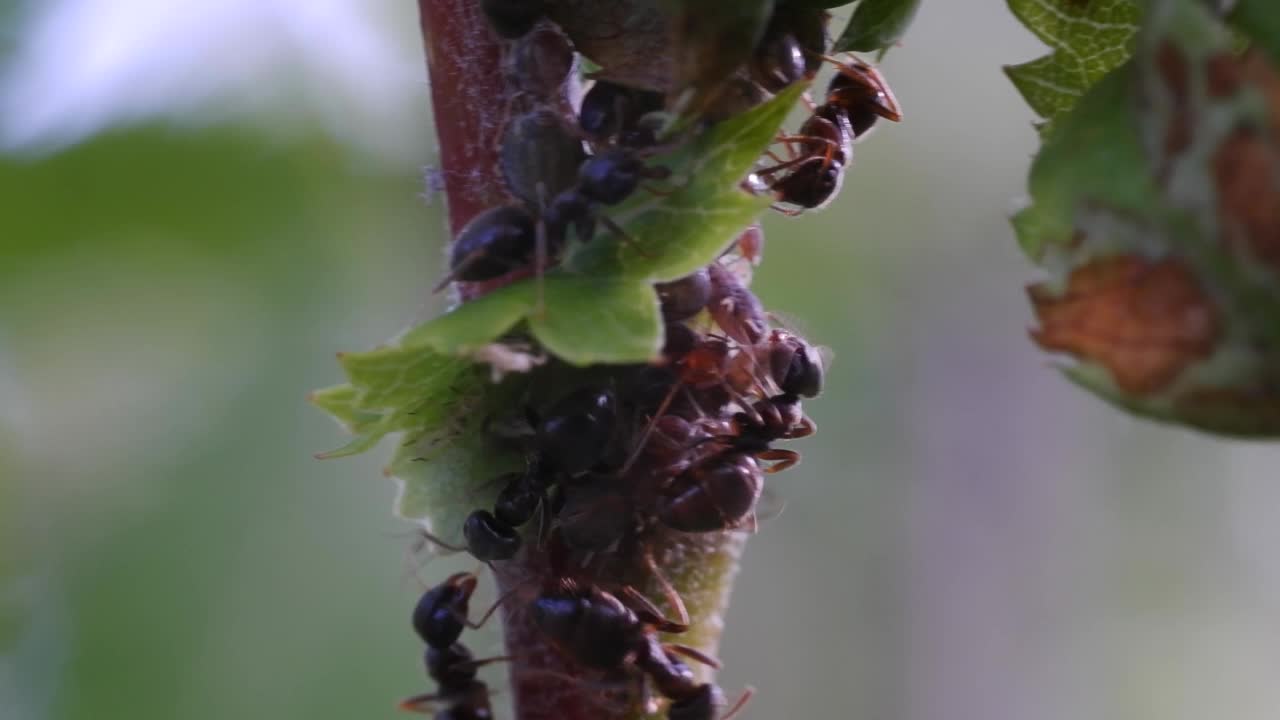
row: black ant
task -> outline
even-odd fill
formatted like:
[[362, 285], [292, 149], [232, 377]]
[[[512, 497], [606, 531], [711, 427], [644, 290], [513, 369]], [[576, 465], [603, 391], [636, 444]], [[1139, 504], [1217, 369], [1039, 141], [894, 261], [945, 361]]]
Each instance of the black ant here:
[[555, 196], [538, 218], [528, 207], [517, 205], [498, 206], [482, 213], [465, 226], [453, 244], [450, 274], [435, 287], [437, 291], [453, 280], [476, 281], [490, 280], [533, 264], [536, 272], [541, 273], [550, 258], [558, 257], [572, 228], [581, 243], [593, 239], [597, 220], [621, 237], [627, 237], [621, 228], [598, 212], [601, 207], [620, 203], [632, 194], [644, 179], [668, 178], [670, 170], [659, 167], [647, 167], [632, 151], [616, 148], [587, 158], [577, 169], [576, 183]]
[[481, 0], [480, 5], [490, 24], [498, 35], [506, 39], [517, 39], [528, 33], [546, 13], [546, 0]]
[[618, 420], [617, 398], [612, 390], [589, 386], [575, 390], [556, 401], [542, 417], [530, 417], [533, 428], [533, 449], [525, 472], [503, 475], [504, 487], [498, 496], [493, 512], [478, 509], [469, 515], [462, 527], [468, 550], [483, 562], [511, 559], [524, 544], [517, 528], [531, 521], [539, 506], [547, 507], [549, 490], [562, 479], [581, 476], [603, 462], [614, 449]]
[[[689, 669], [675, 655], [683, 655], [714, 667], [719, 666], [717, 661], [687, 646], [661, 643], [657, 632], [680, 633], [688, 630], [688, 618], [668, 620], [646, 599], [632, 588], [624, 588], [623, 594], [634, 607], [626, 605], [616, 596], [594, 585], [582, 585], [570, 578], [562, 578], [538, 595], [529, 609], [535, 624], [563, 651], [584, 666], [601, 671], [614, 671], [634, 666], [651, 679], [659, 692], [672, 701], [670, 717], [686, 720], [715, 720], [719, 709], [725, 705], [722, 693], [711, 683], [698, 683]], [[737, 713], [745, 698], [725, 718]]]
[[477, 624], [467, 620], [470, 599], [476, 587], [477, 579], [473, 573], [458, 573], [425, 592], [415, 607], [412, 617], [413, 628], [427, 645], [424, 660], [429, 676], [439, 685], [436, 693], [416, 695], [401, 702], [401, 709], [417, 712], [428, 712], [436, 704], [446, 703], [447, 707], [435, 713], [436, 720], [487, 720], [492, 717], [487, 686], [477, 679], [477, 671], [482, 665], [507, 660], [503, 657], [475, 660], [469, 650], [458, 641], [464, 627], [481, 627], [501, 602], [496, 603]]

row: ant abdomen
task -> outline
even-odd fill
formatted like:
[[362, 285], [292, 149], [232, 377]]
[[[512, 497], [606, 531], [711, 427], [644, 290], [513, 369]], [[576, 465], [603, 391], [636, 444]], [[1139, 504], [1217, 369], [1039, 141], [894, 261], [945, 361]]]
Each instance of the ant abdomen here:
[[443, 693], [454, 693], [467, 689], [477, 677], [478, 669], [473, 661], [475, 656], [461, 643], [456, 642], [442, 649], [428, 645], [424, 657], [429, 676], [437, 683]]
[[454, 241], [451, 254], [451, 279], [474, 282], [492, 279], [526, 266], [530, 261], [535, 250], [536, 238], [535, 220], [529, 212], [516, 205], [501, 205], [480, 213], [465, 226]]
[[570, 476], [579, 475], [588, 471], [608, 455], [612, 447], [618, 423], [616, 397], [612, 391], [586, 386], [568, 394], [553, 405], [540, 422], [536, 432], [536, 440], [539, 450], [554, 468]]
[[716, 720], [721, 710], [726, 707], [728, 703], [722, 691], [715, 684], [705, 683], [700, 685], [690, 694], [673, 702], [668, 710], [668, 720]]
[[662, 525], [684, 532], [710, 532], [731, 528], [748, 516], [755, 507], [763, 487], [763, 475], [755, 459], [743, 452], [726, 452], [711, 458], [678, 476], [664, 489], [658, 507], [657, 516]]

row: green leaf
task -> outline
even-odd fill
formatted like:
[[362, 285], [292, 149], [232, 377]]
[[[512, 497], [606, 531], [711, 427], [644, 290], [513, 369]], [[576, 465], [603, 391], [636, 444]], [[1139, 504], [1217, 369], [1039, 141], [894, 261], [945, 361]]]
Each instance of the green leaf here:
[[513, 283], [404, 333], [397, 342], [400, 348], [421, 348], [446, 357], [467, 356], [525, 322], [534, 337], [559, 358], [574, 365], [645, 362], [654, 358], [662, 345], [662, 327], [652, 284], [684, 276], [712, 262], [769, 203], [769, 199], [746, 193], [738, 187], [775, 134], [804, 88], [797, 85], [750, 112], [721, 123], [681, 148], [651, 162], [672, 169], [671, 192], [641, 193], [609, 214], [627, 236], [621, 239], [602, 231], [591, 242], [574, 247], [561, 269]]
[[532, 313], [529, 318], [529, 329], [545, 348], [566, 362], [581, 366], [602, 363], [619, 364], [650, 361], [657, 357], [661, 348], [663, 333], [659, 304], [651, 283], [643, 279], [605, 278], [598, 279], [587, 276], [561, 276], [546, 286], [545, 311]]
[[[1274, 156], [1249, 144], [1280, 121], [1271, 103], [1280, 93], [1277, 69], [1259, 68], [1259, 58], [1240, 55], [1236, 39], [1199, 0], [1154, 0], [1147, 5], [1132, 59], [1091, 86], [1071, 109], [1057, 117], [1030, 171], [1031, 205], [1013, 218], [1019, 244], [1050, 276], [1032, 292], [1043, 327], [1036, 335], [1047, 348], [1067, 352], [1076, 360], [1064, 369], [1069, 378], [1118, 406], [1144, 416], [1228, 435], [1280, 436], [1280, 394], [1275, 391], [1280, 358], [1280, 266], [1266, 252], [1275, 235], [1257, 221], [1280, 204], [1280, 182], [1265, 180], [1275, 169], [1249, 176], [1251, 170], [1277, 164]], [[1135, 276], [1090, 297], [1089, 281], [1071, 284], [1115, 262], [1178, 269], [1157, 286]], [[1150, 328], [1161, 321], [1180, 339], [1174, 343]], [[1057, 312], [1096, 303], [1071, 321]]]
[[1032, 108], [1041, 117], [1051, 120], [1070, 110], [1089, 87], [1132, 55], [1132, 40], [1142, 13], [1134, 0], [1008, 0], [1009, 8], [1025, 25], [1053, 50], [1052, 54], [1024, 64], [1006, 67], [1005, 71]]
[[398, 447], [386, 472], [398, 481], [399, 489], [394, 505], [397, 516], [421, 522], [428, 531], [447, 544], [460, 547], [466, 545], [461, 530], [467, 515], [477, 508], [492, 507], [501, 487], [492, 480], [505, 472], [520, 469], [521, 458], [509, 449], [496, 446], [482, 429], [487, 407], [493, 407], [493, 399], [483, 403], [477, 395], [457, 405], [456, 423], [412, 439]]
[[914, 19], [922, 0], [863, 0], [857, 7], [845, 29], [833, 45], [833, 52], [866, 52], [886, 50], [899, 42]]

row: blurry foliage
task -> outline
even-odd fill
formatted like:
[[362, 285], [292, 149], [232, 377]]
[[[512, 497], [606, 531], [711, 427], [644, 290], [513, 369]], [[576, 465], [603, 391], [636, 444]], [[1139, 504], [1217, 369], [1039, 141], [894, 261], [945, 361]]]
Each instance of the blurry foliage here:
[[[1141, 13], [1106, 2], [1080, 4], [1064, 0], [1050, 14], [1043, 0], [1022, 6], [1022, 17], [1043, 37], [1058, 37], [1058, 51], [1034, 65], [1011, 69], [1011, 76], [1035, 109], [1054, 121], [1030, 173], [1032, 205], [1014, 218], [1021, 245], [1028, 255], [1048, 271], [1050, 279], [1030, 289], [1041, 328], [1032, 334], [1044, 349], [1070, 354], [1079, 362], [1065, 369], [1072, 379], [1122, 407], [1150, 416], [1222, 433], [1255, 436], [1280, 436], [1280, 171], [1280, 73], [1256, 50], [1240, 54], [1231, 31], [1196, 0], [1151, 1]], [[1037, 89], [1044, 85], [1072, 90], [1050, 96]], [[1116, 28], [1112, 34], [1091, 32], [1100, 22]], [[1107, 66], [1133, 55], [1115, 70]], [[1130, 37], [1135, 20], [1142, 29]]]

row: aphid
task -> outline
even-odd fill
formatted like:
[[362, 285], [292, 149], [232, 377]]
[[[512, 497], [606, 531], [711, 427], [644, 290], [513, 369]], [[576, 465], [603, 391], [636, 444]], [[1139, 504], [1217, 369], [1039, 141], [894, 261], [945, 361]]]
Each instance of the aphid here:
[[480, 5], [490, 24], [498, 35], [507, 39], [515, 39], [527, 34], [546, 13], [545, 0], [481, 0]]
[[826, 29], [828, 14], [820, 8], [795, 7], [779, 3], [782, 7], [775, 10], [764, 36], [757, 45], [749, 64], [751, 78], [767, 90], [775, 93], [793, 83], [816, 74], [827, 45]]
[[514, 42], [508, 47], [503, 60], [504, 75], [516, 94], [532, 100], [534, 105], [552, 105], [560, 100], [566, 82], [573, 70], [574, 56], [572, 44], [560, 29], [553, 24], [547, 23], [538, 26]]
[[663, 110], [665, 97], [659, 92], [629, 87], [605, 80], [597, 80], [583, 97], [578, 116], [579, 127], [589, 140], [595, 143], [604, 144], [614, 143], [630, 147], [644, 147], [653, 145], [656, 141], [654, 130], [646, 120], [646, 115]]
[[716, 263], [708, 267], [711, 292], [706, 308], [715, 322], [727, 336], [742, 344], [753, 345], [759, 342], [768, 330], [766, 315], [758, 298], [729, 271]]
[[691, 274], [671, 282], [655, 284], [664, 321], [671, 323], [689, 319], [695, 316], [703, 310], [711, 299], [712, 287], [708, 269], [701, 269]]
[[581, 141], [562, 119], [559, 113], [545, 107], [541, 107], [515, 117], [507, 124], [499, 152], [499, 164], [508, 188], [514, 196], [524, 202], [527, 208], [538, 209], [557, 195], [573, 187], [577, 180], [579, 171], [587, 157]]

